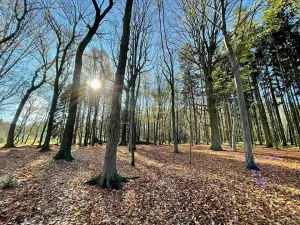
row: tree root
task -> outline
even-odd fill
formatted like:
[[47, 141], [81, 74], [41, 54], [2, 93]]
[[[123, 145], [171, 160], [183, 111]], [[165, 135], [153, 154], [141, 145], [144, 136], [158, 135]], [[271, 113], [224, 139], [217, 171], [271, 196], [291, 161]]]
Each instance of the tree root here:
[[50, 148], [46, 148], [40, 147], [42, 148], [38, 151], [41, 152], [50, 152], [52, 150]]
[[100, 175], [93, 177], [89, 180], [84, 183], [84, 184], [91, 185], [97, 185], [98, 181], [101, 180], [101, 173]]
[[17, 146], [14, 145], [5, 145], [1, 148], [5, 149], [8, 148], [13, 148]]
[[140, 178], [141, 177], [135, 176], [137, 177], [126, 177], [120, 176], [117, 174], [112, 178], [109, 179], [105, 178], [102, 177], [102, 174], [99, 175], [94, 177], [88, 181], [84, 183], [88, 185], [93, 185], [98, 186], [102, 188], [105, 188], [109, 190], [122, 190], [122, 183], [125, 183], [129, 181], [130, 180], [132, 180]]
[[211, 151], [223, 151], [223, 149], [222, 148], [212, 149], [210, 148]]
[[246, 169], [251, 170], [258, 171], [261, 169], [255, 164], [253, 165], [249, 166], [251, 165], [246, 165]]
[[125, 143], [121, 143], [117, 146], [127, 146], [129, 144]]
[[73, 161], [74, 159], [71, 154], [63, 154], [62, 152], [62, 154], [58, 152], [53, 158], [54, 160], [58, 160], [62, 159], [68, 161]]
[[121, 177], [122, 182], [128, 182], [129, 180], [133, 180], [141, 178], [139, 177], [141, 176], [136, 176], [134, 177]]

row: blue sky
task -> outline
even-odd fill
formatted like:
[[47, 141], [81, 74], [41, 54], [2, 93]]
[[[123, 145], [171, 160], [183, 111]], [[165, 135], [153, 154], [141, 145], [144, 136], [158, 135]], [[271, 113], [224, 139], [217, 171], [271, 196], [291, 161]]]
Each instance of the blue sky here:
[[[97, 48], [106, 51], [110, 56], [112, 52], [111, 46], [114, 46], [115, 54], [117, 54], [117, 50], [119, 46], [119, 40], [121, 36], [122, 22], [124, 11], [124, 0], [121, 0], [116, 3], [111, 11], [104, 20], [100, 27], [99, 26], [98, 32], [102, 34], [100, 38], [98, 36], [94, 36], [93, 41], [87, 46], [86, 52], [93, 48]], [[34, 57], [30, 57], [26, 59], [15, 68], [15, 75], [23, 77], [24, 81], [27, 82], [31, 79], [33, 72], [37, 66], [37, 61]], [[154, 58], [153, 64], [160, 62], [158, 61], [161, 47], [160, 41], [159, 30], [159, 25], [157, 19], [157, 17], [153, 17], [153, 29], [155, 33], [154, 35], [153, 42], [152, 55]], [[13, 104], [8, 107], [0, 107], [0, 118], [10, 122], [16, 110], [17, 104]], [[176, 5], [175, 0], [165, 1], [166, 7], [167, 23], [171, 24], [177, 20], [171, 15], [170, 11], [176, 11]], [[50, 84], [46, 84], [40, 90], [36, 92], [44, 101], [50, 104], [52, 92]], [[86, 31], [86, 23], [81, 22], [79, 29], [81, 34], [84, 35]], [[22, 90], [20, 90], [19, 95], [12, 99], [10, 99], [14, 102], [18, 102], [20, 98], [24, 93], [25, 88]], [[155, 75], [156, 70], [152, 70], [150, 76], [150, 82], [154, 82], [153, 78]], [[55, 40], [53, 33], [49, 33], [46, 37]], [[170, 34], [175, 37], [175, 33], [174, 29], [168, 29]], [[244, 4], [249, 5], [252, 1], [247, 0]], [[90, 23], [93, 21], [93, 17], [90, 20], [86, 19], [85, 21]], [[179, 66], [176, 62], [176, 71], [179, 72]], [[54, 54], [55, 43], [49, 43], [52, 44], [53, 50], [52, 50]], [[86, 5], [86, 1], [78, 1], [84, 5]], [[113, 63], [111, 63], [113, 69], [115, 69]], [[152, 0], [154, 4], [156, 0]]]

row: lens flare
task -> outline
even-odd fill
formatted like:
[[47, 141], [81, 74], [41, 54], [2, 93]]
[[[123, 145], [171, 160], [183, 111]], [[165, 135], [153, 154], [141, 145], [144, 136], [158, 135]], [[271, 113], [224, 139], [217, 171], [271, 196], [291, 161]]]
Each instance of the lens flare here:
[[93, 90], [96, 90], [100, 88], [101, 86], [101, 84], [99, 80], [95, 79], [91, 81], [90, 85]]

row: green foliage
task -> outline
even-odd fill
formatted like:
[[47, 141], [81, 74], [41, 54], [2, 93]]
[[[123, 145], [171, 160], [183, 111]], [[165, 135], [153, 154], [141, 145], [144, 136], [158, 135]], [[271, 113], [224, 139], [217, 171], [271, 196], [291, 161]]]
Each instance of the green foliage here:
[[9, 127], [10, 124], [9, 123], [4, 121], [5, 120], [0, 119], [0, 143], [5, 143], [7, 135], [7, 134]]
[[235, 87], [234, 82], [232, 78], [232, 76], [229, 70], [225, 67], [222, 65], [226, 65], [227, 61], [227, 58], [223, 58], [224, 61], [217, 66], [213, 73], [213, 78], [214, 82], [213, 86], [215, 95], [217, 99], [222, 101], [222, 100], [227, 98], [235, 91]]
[[0, 189], [4, 190], [5, 189], [13, 188], [14, 187], [19, 186], [20, 182], [17, 180], [16, 176], [11, 173], [8, 173], [8, 174], [0, 179]]
[[289, 15], [292, 19], [293, 20], [299, 20], [300, 11], [299, 4], [300, 6], [300, 1], [298, 0], [268, 0], [268, 7], [263, 11], [264, 15], [263, 19], [262, 17], [262, 21], [266, 26], [266, 30], [265, 28], [264, 33], [268, 33], [274, 31], [279, 30], [281, 26], [282, 26], [284, 21], [282, 21], [280, 17], [277, 16], [280, 14], [289, 14]]

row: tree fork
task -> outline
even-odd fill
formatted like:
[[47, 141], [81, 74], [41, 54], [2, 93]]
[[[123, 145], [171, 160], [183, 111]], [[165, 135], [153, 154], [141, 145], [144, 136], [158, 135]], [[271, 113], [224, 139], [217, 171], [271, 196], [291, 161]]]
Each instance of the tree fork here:
[[114, 3], [114, 0], [109, 0], [109, 4], [102, 13], [96, 0], [92, 0], [93, 5], [95, 10], [95, 17], [93, 25], [89, 26], [89, 30], [78, 46], [75, 59], [75, 66], [73, 76], [73, 80], [69, 107], [67, 120], [63, 134], [62, 142], [58, 154], [53, 158], [60, 159], [71, 160], [71, 147], [73, 139], [75, 119], [76, 120], [78, 102], [80, 93], [80, 81], [82, 66], [82, 60], [84, 51], [91, 40], [96, 33], [99, 26], [101, 22], [107, 14], [111, 9]]

